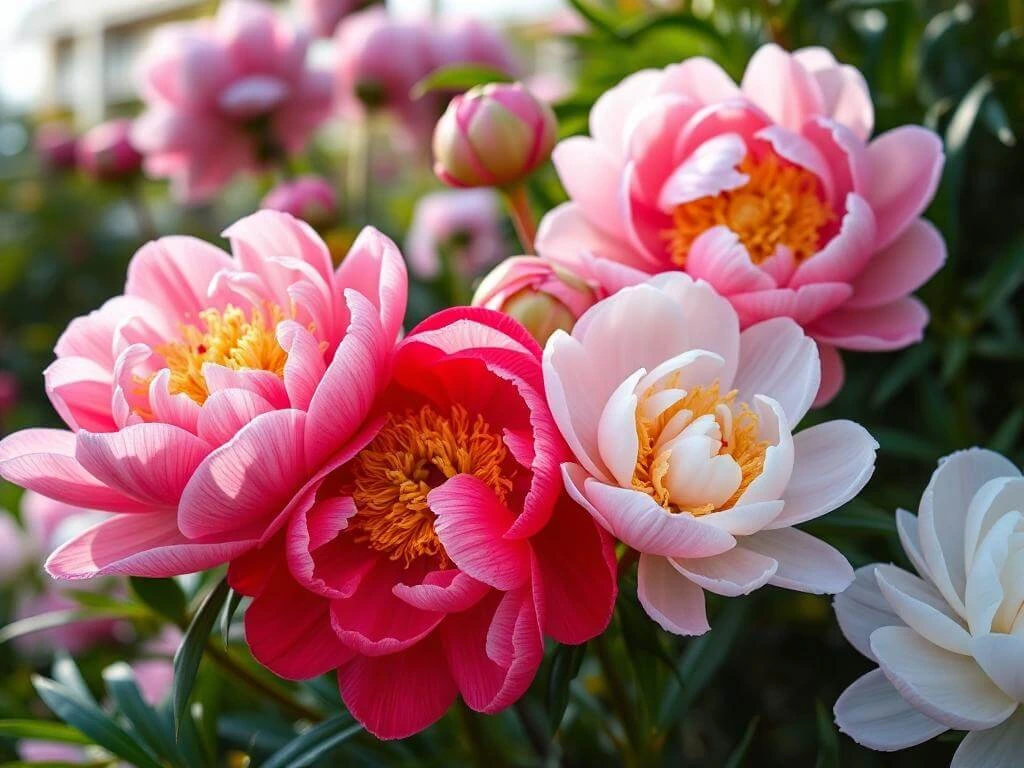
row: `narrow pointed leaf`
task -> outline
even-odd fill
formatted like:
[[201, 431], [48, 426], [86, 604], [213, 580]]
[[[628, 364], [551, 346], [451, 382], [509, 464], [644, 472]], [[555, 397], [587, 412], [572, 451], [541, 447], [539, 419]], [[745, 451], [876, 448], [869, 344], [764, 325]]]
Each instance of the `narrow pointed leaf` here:
[[172, 690], [173, 710], [176, 731], [180, 729], [180, 724], [188, 703], [203, 654], [211, 632], [227, 596], [229, 589], [226, 579], [222, 579], [203, 601], [188, 627], [174, 658], [174, 680]]
[[331, 751], [362, 730], [359, 724], [353, 724], [351, 716], [342, 714], [314, 726], [278, 751], [262, 764], [261, 768], [304, 768]]

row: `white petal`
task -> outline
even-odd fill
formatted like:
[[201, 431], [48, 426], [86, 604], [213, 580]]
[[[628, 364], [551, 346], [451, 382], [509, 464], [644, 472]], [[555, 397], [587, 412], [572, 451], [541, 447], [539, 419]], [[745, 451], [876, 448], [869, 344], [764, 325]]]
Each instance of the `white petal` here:
[[981, 669], [973, 658], [952, 653], [930, 643], [913, 630], [905, 627], [882, 627], [871, 634], [871, 647], [882, 669], [901, 695], [922, 712], [952, 728], [971, 730], [989, 728], [1005, 720], [1018, 705], [1004, 694]]
[[690, 436], [685, 429], [683, 434], [661, 450], [670, 453], [668, 471], [663, 481], [673, 503], [684, 508], [694, 508], [709, 504], [717, 507], [723, 504], [736, 492], [742, 480], [742, 471], [730, 455], [717, 455], [722, 443], [712, 436], [698, 434]]
[[1012, 510], [1024, 511], [1024, 478], [1014, 477], [995, 478], [984, 485], [970, 501], [964, 532], [965, 567], [969, 574], [972, 565], [976, 549], [994, 523], [1006, 513]]
[[678, 571], [704, 589], [722, 595], [731, 597], [748, 594], [766, 584], [776, 572], [779, 564], [774, 559], [737, 545], [737, 547], [714, 557], [691, 559], [671, 558], [670, 562]]
[[703, 590], [685, 578], [663, 557], [641, 554], [638, 567], [638, 597], [648, 615], [667, 631], [679, 635], [701, 635], [710, 629], [705, 608]]
[[918, 577], [892, 565], [878, 565], [875, 574], [880, 590], [898, 616], [909, 626], [931, 642], [954, 653], [970, 655], [970, 635], [941, 595], [933, 586]]
[[817, 425], [793, 436], [794, 462], [792, 475], [782, 497], [786, 504], [783, 514], [772, 523], [770, 527], [786, 527], [810, 520], [834, 510], [852, 499], [863, 489], [873, 472], [878, 444], [864, 428], [852, 421], [840, 420]]
[[679, 205], [742, 186], [749, 181], [749, 176], [738, 171], [736, 167], [747, 154], [747, 148], [742, 138], [737, 134], [721, 134], [703, 143], [695, 149], [688, 159], [670, 175], [660, 191], [658, 203], [660, 209], [667, 212]]
[[752, 504], [744, 504], [703, 516], [702, 521], [708, 524], [722, 529], [735, 536], [748, 536], [761, 530], [782, 513], [784, 505], [783, 501], [769, 501]]
[[876, 564], [872, 564], [855, 570], [853, 583], [842, 593], [835, 597], [833, 604], [841, 631], [848, 641], [862, 654], [872, 660], [876, 660], [870, 646], [870, 636], [877, 628], [889, 626], [904, 626], [903, 622], [895, 613], [881, 592], [875, 576]]
[[966, 579], [964, 548], [965, 525], [970, 502], [981, 487], [993, 478], [1021, 475], [1016, 467], [1002, 456], [990, 451], [976, 448], [955, 453], [945, 458], [934, 473], [921, 499], [918, 518], [918, 524], [921, 549], [933, 582], [959, 614], [964, 615], [965, 609], [963, 601]]
[[1005, 597], [1001, 576], [1008, 559], [1010, 538], [1021, 519], [1021, 512], [1013, 511], [1005, 514], [991, 527], [976, 552], [972, 568], [967, 580], [965, 595], [966, 619], [973, 635], [989, 633], [993, 628], [993, 622]]
[[798, 529], [787, 528], [775, 530], [766, 530], [740, 540], [739, 545], [777, 560], [780, 566], [769, 582], [775, 586], [816, 594], [831, 594], [840, 593], [850, 585], [854, 578], [853, 568], [842, 554], [832, 546]]
[[640, 394], [644, 394], [650, 388], [656, 385], [668, 376], [673, 375], [672, 386], [686, 390], [699, 386], [709, 385], [719, 378], [726, 362], [721, 355], [701, 349], [693, 349], [678, 354], [656, 365], [639, 383], [637, 390]]
[[987, 675], [1010, 697], [1018, 702], [1024, 702], [1024, 637], [1005, 634], [991, 634], [974, 638], [971, 647], [974, 656]]
[[922, 743], [946, 731], [947, 727], [921, 713], [900, 696], [881, 670], [875, 669], [858, 679], [846, 689], [836, 702], [834, 712], [838, 728], [858, 743], [870, 749], [881, 751], [895, 751]]
[[639, 441], [636, 424], [636, 414], [638, 399], [635, 393], [637, 384], [646, 373], [645, 369], [639, 369], [623, 381], [610, 397], [602, 413], [598, 426], [598, 444], [601, 458], [619, 484], [624, 487], [630, 486], [635, 469], [639, 450]]
[[1021, 756], [1024, 752], [1024, 709], [1018, 708], [1017, 712], [998, 726], [987, 730], [970, 732], [965, 738], [958, 748], [949, 768], [1006, 768], [1020, 764]]
[[757, 324], [741, 332], [739, 365], [733, 388], [739, 391], [738, 398], [739, 402], [750, 402], [756, 394], [766, 395], [781, 403], [789, 425], [796, 426], [804, 416], [816, 396], [820, 381], [820, 365], [816, 345], [792, 319], [779, 317]]
[[761, 474], [751, 482], [736, 503], [747, 504], [765, 501], [774, 501], [781, 498], [791, 479], [794, 466], [795, 450], [790, 426], [780, 404], [771, 398], [757, 394], [752, 405], [760, 420], [760, 439], [769, 441]]
[[922, 578], [932, 581], [923, 554], [920, 549], [920, 545], [918, 525], [918, 518], [907, 510], [901, 508], [896, 510], [896, 522], [898, 535], [901, 545], [914, 567]]

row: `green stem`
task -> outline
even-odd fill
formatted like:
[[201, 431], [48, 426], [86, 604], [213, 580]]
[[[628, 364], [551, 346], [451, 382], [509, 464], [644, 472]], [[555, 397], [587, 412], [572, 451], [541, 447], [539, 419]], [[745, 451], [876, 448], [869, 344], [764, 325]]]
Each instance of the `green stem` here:
[[535, 253], [536, 226], [524, 184], [518, 184], [501, 190], [517, 234], [525, 254], [530, 255]]

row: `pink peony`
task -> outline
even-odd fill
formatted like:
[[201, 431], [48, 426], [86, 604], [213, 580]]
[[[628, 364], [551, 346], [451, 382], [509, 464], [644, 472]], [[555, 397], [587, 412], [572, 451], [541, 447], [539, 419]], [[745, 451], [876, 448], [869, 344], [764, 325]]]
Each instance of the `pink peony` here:
[[898, 127], [868, 142], [873, 126], [873, 109], [865, 82], [856, 69], [838, 63], [825, 48], [809, 48], [790, 54], [771, 44], [756, 52], [739, 87], [712, 61], [696, 57], [662, 70], [638, 71], [599, 98], [590, 115], [591, 137], [572, 137], [556, 147], [553, 159], [572, 201], [549, 213], [539, 231], [538, 250], [582, 247], [653, 273], [679, 269], [708, 282], [732, 302], [744, 328], [777, 315], [794, 318], [818, 343], [824, 371], [819, 401], [829, 400], [841, 386], [844, 371], [837, 349], [895, 350], [920, 340], [929, 315], [921, 303], [907, 295], [927, 281], [946, 259], [944, 241], [932, 224], [918, 218], [934, 194], [943, 165], [942, 143], [932, 132], [917, 126]]
[[282, 182], [273, 188], [261, 201], [260, 208], [288, 213], [296, 218], [301, 219], [315, 227], [328, 226], [338, 217], [338, 206], [337, 195], [333, 186], [322, 177], [314, 175], [306, 175], [291, 181]]
[[743, 330], [731, 305], [708, 285], [677, 272], [663, 274], [602, 301], [582, 316], [570, 335], [556, 331], [545, 348], [544, 374], [547, 397], [556, 423], [576, 457], [562, 467], [567, 490], [608, 532], [639, 553], [638, 597], [650, 616], [669, 632], [698, 635], [708, 629], [703, 590], [727, 596], [746, 594], [766, 584], [813, 593], [841, 592], [853, 579], [852, 567], [836, 549], [793, 526], [821, 516], [855, 497], [872, 474], [877, 444], [863, 428], [849, 421], [832, 421], [792, 434], [817, 394], [820, 371], [815, 345], [790, 318], [773, 318]]
[[140, 171], [142, 164], [142, 156], [131, 141], [132, 121], [127, 119], [114, 119], [96, 126], [84, 134], [77, 143], [77, 164], [82, 171], [96, 180], [105, 181], [115, 181], [130, 178]]
[[625, 265], [591, 256], [585, 252], [575, 251], [569, 254], [547, 257], [517, 256], [505, 260], [484, 278], [473, 297], [473, 304], [497, 310], [516, 318], [542, 346], [556, 329], [571, 331], [577, 319], [593, 305], [624, 287], [646, 281], [646, 274]]
[[45, 168], [55, 171], [66, 171], [74, 169], [76, 165], [76, 157], [77, 139], [70, 127], [60, 122], [48, 122], [39, 126], [36, 132], [34, 146]]
[[[419, 731], [440, 718], [459, 694], [473, 710], [492, 714], [510, 705], [527, 690], [543, 658], [545, 636], [574, 645], [598, 635], [609, 623], [616, 592], [615, 560], [608, 536], [563, 491], [558, 466], [569, 456], [544, 401], [540, 348], [515, 321], [487, 309], [455, 308], [430, 317], [401, 342], [395, 353], [392, 382], [377, 404], [365, 435], [314, 475], [293, 502], [290, 523], [271, 543], [232, 563], [228, 578], [235, 589], [255, 598], [245, 617], [246, 636], [255, 657], [281, 676], [301, 680], [338, 668], [341, 693], [349, 712], [380, 738], [401, 738]], [[246, 496], [236, 514], [249, 517], [262, 515], [263, 497]]]
[[496, 263], [502, 256], [503, 244], [500, 201], [493, 189], [438, 191], [423, 196], [417, 203], [406, 241], [406, 252], [412, 272], [423, 279], [432, 279], [441, 275], [443, 258], [450, 258], [455, 271], [464, 277], [474, 277], [481, 269]]
[[294, 4], [300, 17], [311, 32], [317, 37], [326, 38], [331, 37], [338, 25], [345, 16], [369, 4], [373, 0], [295, 0]]
[[[336, 272], [326, 246], [307, 225], [279, 212], [262, 211], [234, 224], [225, 233], [232, 243], [233, 255], [190, 237], [169, 237], [147, 244], [132, 258], [124, 294], [72, 322], [56, 344], [57, 359], [45, 372], [47, 394], [71, 431], [31, 428], [0, 441], [0, 476], [65, 503], [119, 513], [69, 541], [50, 557], [47, 568], [57, 577], [81, 578], [108, 573], [165, 576], [197, 571], [232, 559], [271, 535], [286, 521], [281, 513], [306, 475], [351, 441], [386, 374], [387, 366], [404, 314], [406, 291], [404, 264], [392, 243], [373, 229], [364, 230]], [[261, 512], [255, 516], [240, 512], [258, 498]]]
[[285, 154], [300, 151], [318, 125], [329, 115], [331, 103], [331, 77], [306, 67], [307, 38], [284, 24], [271, 6], [249, 0], [230, 0], [221, 6], [216, 19], [169, 25], [161, 29], [143, 57], [141, 90], [148, 109], [136, 122], [132, 138], [146, 157], [146, 171], [158, 177], [170, 177], [177, 197], [189, 201], [209, 198], [239, 172], [259, 168]]

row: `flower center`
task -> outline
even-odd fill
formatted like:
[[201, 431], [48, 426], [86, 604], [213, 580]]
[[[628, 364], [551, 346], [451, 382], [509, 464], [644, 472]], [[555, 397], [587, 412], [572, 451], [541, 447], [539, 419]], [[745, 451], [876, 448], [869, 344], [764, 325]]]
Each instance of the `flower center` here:
[[737, 234], [745, 246], [753, 263], [759, 264], [772, 256], [779, 245], [789, 247], [797, 264], [811, 257], [820, 249], [822, 228], [836, 219], [835, 213], [823, 197], [819, 180], [810, 171], [784, 161], [772, 152], [757, 160], [748, 154], [737, 168], [749, 177], [749, 181], [741, 187], [679, 205], [673, 212], [673, 226], [661, 234], [667, 242], [672, 262], [683, 267], [693, 241], [705, 231], [715, 226], [724, 225]]
[[436, 560], [439, 568], [449, 568], [452, 564], [434, 530], [434, 514], [429, 507], [426, 494], [457, 474], [470, 474], [482, 481], [504, 502], [514, 485], [504, 470], [507, 450], [500, 435], [480, 416], [472, 419], [464, 407], [455, 404], [444, 414], [430, 405], [425, 405], [417, 411], [408, 411], [403, 415], [389, 414], [384, 426], [372, 442], [357, 455], [353, 463], [354, 488], [352, 494], [358, 511], [350, 526], [357, 540], [409, 566], [417, 557], [426, 556]]
[[768, 442], [759, 439], [759, 418], [745, 403], [735, 404], [736, 390], [722, 395], [716, 382], [708, 386], [697, 386], [686, 392], [669, 387], [645, 392], [637, 410], [636, 421], [639, 449], [632, 482], [633, 488], [648, 494], [667, 510], [700, 516], [733, 506], [750, 484], [763, 470]]
[[286, 317], [277, 305], [267, 304], [264, 309], [254, 307], [247, 317], [243, 310], [228, 304], [223, 312], [216, 309], [208, 309], [199, 314], [200, 324], [183, 326], [181, 340], [167, 344], [155, 349], [163, 357], [170, 372], [169, 390], [171, 394], [184, 393], [201, 405], [210, 396], [202, 369], [204, 363], [213, 363], [236, 370], [265, 370], [283, 378], [287, 355], [276, 340], [276, 325]]

